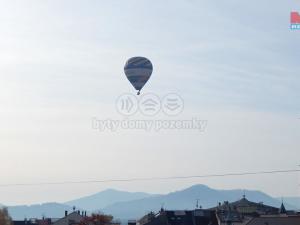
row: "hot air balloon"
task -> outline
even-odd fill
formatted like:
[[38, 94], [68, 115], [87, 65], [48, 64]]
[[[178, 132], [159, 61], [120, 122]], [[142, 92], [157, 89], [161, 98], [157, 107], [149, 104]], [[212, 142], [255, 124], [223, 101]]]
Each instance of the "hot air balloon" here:
[[126, 75], [127, 78], [133, 86], [137, 91], [137, 95], [139, 95], [141, 90], [146, 83], [149, 79], [152, 73], [153, 69], [153, 68], [152, 64], [150, 60], [144, 57], [133, 57], [129, 59], [128, 59], [124, 67], [124, 71]]

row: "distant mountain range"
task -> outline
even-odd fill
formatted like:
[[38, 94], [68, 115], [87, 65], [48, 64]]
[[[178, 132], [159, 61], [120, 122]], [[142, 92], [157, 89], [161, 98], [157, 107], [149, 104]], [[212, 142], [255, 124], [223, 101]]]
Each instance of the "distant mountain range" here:
[[66, 205], [58, 203], [43, 203], [45, 204], [41, 204], [29, 205], [30, 206], [25, 205], [13, 206], [9, 206], [8, 209], [9, 212], [11, 217], [15, 220], [22, 220], [25, 218], [41, 218], [43, 217], [60, 218], [64, 216], [66, 210], [70, 212], [73, 210], [71, 206]]
[[[64, 217], [64, 211], [67, 210], [71, 212], [74, 205], [78, 209], [88, 210], [89, 212], [98, 211], [113, 215], [114, 217], [122, 220], [138, 218], [151, 211], [157, 211], [162, 207], [169, 209], [195, 209], [197, 198], [199, 203], [204, 208], [215, 207], [219, 202], [228, 201], [232, 202], [241, 199], [244, 192], [245, 191], [240, 189], [230, 190], [218, 190], [210, 188], [204, 185], [196, 185], [186, 189], [162, 195], [156, 195], [139, 192], [128, 192], [110, 189], [88, 196], [63, 203], [47, 203], [39, 205], [21, 206], [11, 206], [7, 208], [14, 219], [21, 220], [25, 218], [41, 218], [42, 216], [56, 218]], [[258, 202], [263, 202], [268, 205], [280, 207], [281, 199], [272, 198], [271, 196], [259, 191], [245, 190], [246, 198], [251, 201]], [[292, 204], [299, 202], [300, 198], [291, 198], [284, 198], [285, 205], [287, 209], [294, 209], [299, 208], [297, 204]]]
[[65, 204], [72, 206], [76, 206], [80, 207], [89, 211], [93, 211], [101, 209], [109, 205], [113, 204], [117, 202], [123, 202], [141, 199], [153, 196], [153, 195], [147, 193], [139, 192], [130, 192], [120, 191], [112, 189], [107, 189], [107, 190], [88, 196], [66, 202]]
[[[174, 192], [164, 195], [156, 196], [125, 202], [118, 202], [108, 206], [102, 209], [103, 212], [111, 214], [118, 218], [137, 218], [142, 216], [150, 211], [158, 211], [162, 206], [167, 209], [173, 210], [174, 209], [195, 209], [197, 198], [200, 205], [204, 208], [208, 208], [213, 207], [218, 205], [218, 202], [228, 201], [232, 202], [241, 199], [243, 194], [244, 190], [218, 190], [212, 189], [204, 185], [196, 185], [189, 188], [180, 191]], [[265, 204], [277, 207], [280, 207], [281, 201], [277, 200], [266, 194], [262, 192], [258, 191], [250, 191], [245, 191], [247, 199], [251, 201], [258, 202], [262, 202]], [[286, 203], [286, 208], [294, 209], [295, 207]]]

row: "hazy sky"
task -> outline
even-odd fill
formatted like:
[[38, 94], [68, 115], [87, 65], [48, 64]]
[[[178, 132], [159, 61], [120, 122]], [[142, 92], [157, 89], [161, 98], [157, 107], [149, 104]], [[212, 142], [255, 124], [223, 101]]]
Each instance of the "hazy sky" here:
[[[132, 0], [128, 1], [40, 0], [1, 0], [0, 19], [0, 184], [51, 182], [142, 177], [177, 176], [284, 169], [297, 169], [300, 162], [300, 31], [290, 31], [289, 17], [291, 11], [300, 11], [299, 1], [226, 1], [222, 2], [189, 0], [183, 1], [150, 1]], [[193, 130], [172, 130], [158, 131], [124, 130], [100, 132], [92, 129], [92, 118], [105, 119], [123, 119], [115, 110], [115, 100], [123, 93], [136, 93], [122, 71], [127, 58], [138, 55], [149, 57], [154, 65], [154, 73], [142, 92], [150, 92], [162, 96], [171, 92], [177, 93], [184, 99], [185, 109], [176, 120], [196, 118], [207, 120], [207, 126], [204, 132]], [[132, 191], [145, 191], [153, 193], [164, 193], [180, 189], [196, 183], [206, 184], [214, 188], [227, 189], [235, 188], [258, 189], [274, 196], [292, 196], [299, 195], [300, 174], [290, 174], [164, 181], [45, 186], [0, 187], [0, 203], [17, 204], [67, 200], [99, 191], [109, 187]], [[168, 119], [160, 113], [150, 118], [137, 114], [129, 119]]]

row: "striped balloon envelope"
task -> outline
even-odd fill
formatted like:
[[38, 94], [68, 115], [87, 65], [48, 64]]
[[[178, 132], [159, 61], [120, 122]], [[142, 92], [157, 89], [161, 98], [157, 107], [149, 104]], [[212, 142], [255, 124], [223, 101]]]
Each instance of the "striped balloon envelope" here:
[[141, 90], [146, 83], [149, 79], [152, 73], [153, 69], [153, 68], [152, 64], [150, 60], [144, 57], [133, 57], [129, 59], [128, 59], [124, 67], [124, 71], [125, 73], [127, 78], [136, 90], [138, 90], [138, 94], [139, 96]]

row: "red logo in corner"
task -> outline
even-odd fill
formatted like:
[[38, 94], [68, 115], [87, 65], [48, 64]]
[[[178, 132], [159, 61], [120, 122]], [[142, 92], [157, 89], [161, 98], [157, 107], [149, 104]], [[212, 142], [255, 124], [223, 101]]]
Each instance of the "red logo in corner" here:
[[299, 13], [294, 11], [295, 12], [291, 12], [290, 20], [291, 24], [291, 29], [294, 30], [296, 30], [294, 29], [300, 30], [300, 15]]

